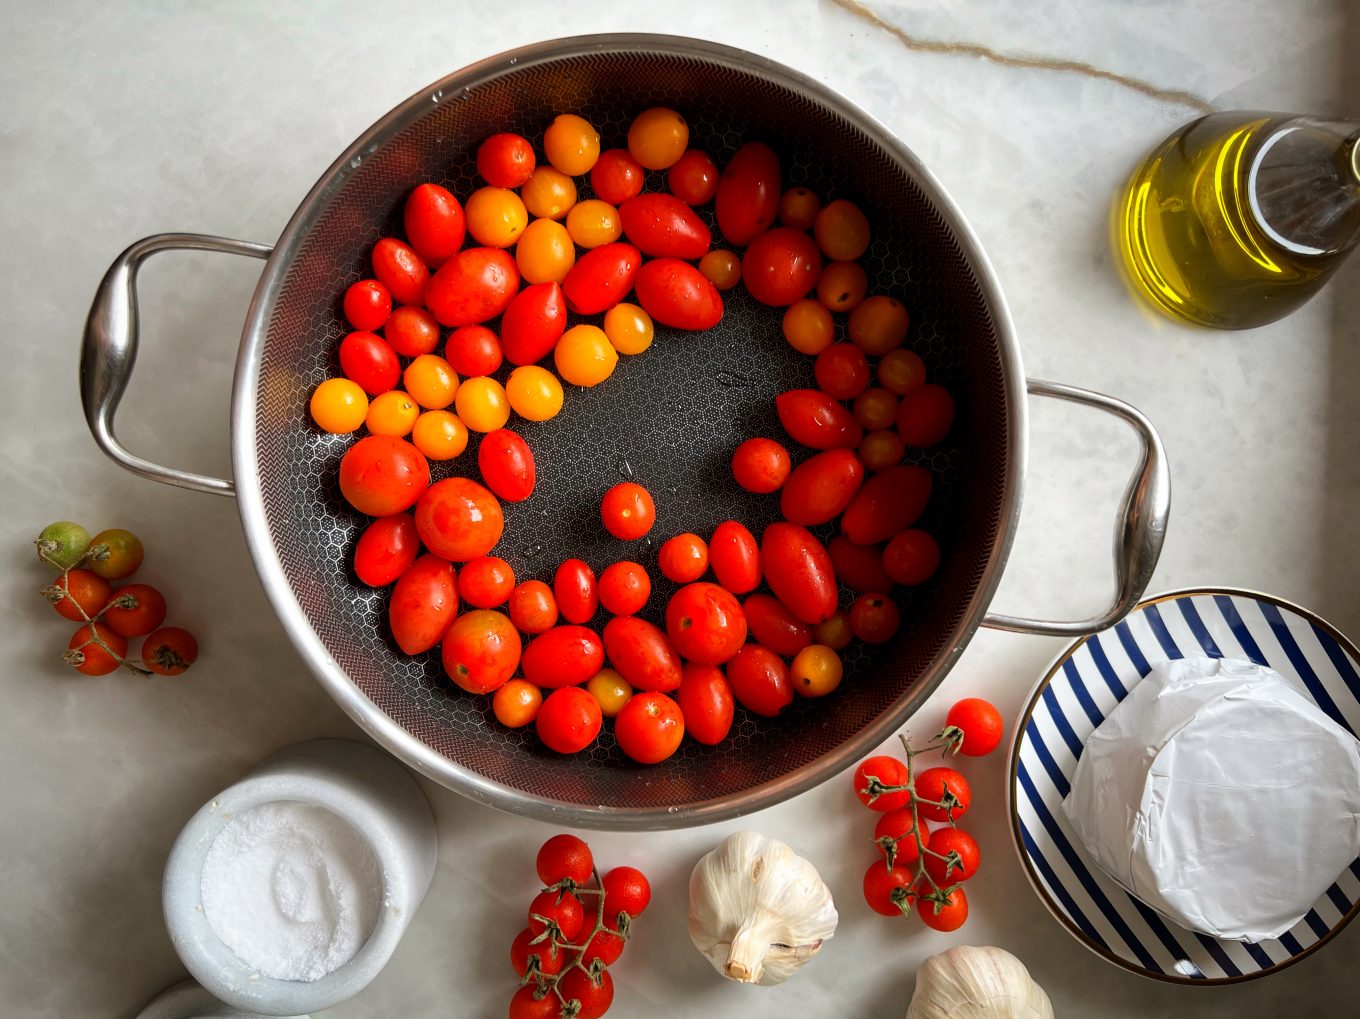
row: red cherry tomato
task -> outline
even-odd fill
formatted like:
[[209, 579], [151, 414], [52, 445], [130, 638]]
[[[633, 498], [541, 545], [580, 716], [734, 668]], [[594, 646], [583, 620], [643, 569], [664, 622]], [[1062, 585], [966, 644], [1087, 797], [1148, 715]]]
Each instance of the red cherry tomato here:
[[68, 620], [80, 622], [91, 618], [107, 604], [112, 593], [112, 587], [109, 581], [86, 569], [72, 569], [66, 572], [52, 584], [52, 593], [58, 597], [52, 604], [57, 613]]
[[679, 747], [685, 731], [682, 711], [675, 701], [662, 693], [642, 692], [630, 698], [615, 719], [615, 736], [620, 747], [627, 756], [642, 764], [655, 764], [672, 756]]
[[783, 604], [799, 619], [813, 626], [831, 617], [836, 611], [838, 596], [837, 583], [829, 555], [823, 545], [811, 532], [795, 524], [779, 522], [769, 525], [762, 536], [761, 555], [767, 584]]
[[871, 372], [867, 357], [858, 346], [848, 343], [833, 343], [818, 355], [814, 363], [814, 375], [821, 390], [837, 400], [851, 400], [866, 390], [871, 380]]
[[856, 769], [853, 776], [853, 788], [861, 803], [875, 811], [884, 812], [894, 811], [910, 805], [910, 794], [905, 790], [873, 794], [870, 779], [876, 779], [879, 787], [891, 787], [906, 785], [909, 774], [908, 766], [900, 759], [886, 755], [880, 755], [864, 760]]
[[761, 573], [758, 544], [753, 534], [741, 523], [729, 520], [717, 525], [709, 543], [709, 550], [712, 567], [719, 584], [735, 595], [745, 594], [755, 589], [760, 583]]
[[561, 286], [568, 309], [576, 315], [590, 315], [602, 313], [624, 300], [634, 287], [642, 260], [640, 251], [633, 245], [621, 242], [613, 242], [593, 248], [580, 257], [566, 274]]
[[703, 330], [715, 326], [722, 318], [723, 302], [718, 290], [698, 269], [686, 262], [672, 258], [656, 258], [645, 262], [637, 274], [635, 285], [638, 302], [651, 318], [659, 324], [686, 330]]
[[502, 365], [503, 351], [500, 340], [494, 332], [485, 326], [471, 325], [458, 328], [451, 333], [445, 346], [444, 357], [458, 375], [465, 378], [491, 375]]
[[143, 663], [149, 670], [161, 675], [171, 676], [183, 674], [198, 658], [198, 643], [189, 632], [177, 627], [163, 627], [147, 637], [141, 648]]
[[[96, 676], [108, 675], [118, 669], [127, 655], [127, 639], [102, 622], [93, 622], [80, 626], [68, 643], [68, 651], [80, 651], [80, 660], [71, 662], [72, 667], [85, 675]], [[97, 637], [106, 647], [94, 642]]]
[[788, 452], [777, 440], [759, 437], [743, 441], [734, 452], [732, 460], [732, 470], [734, 478], [743, 489], [756, 493], [768, 493], [778, 490], [790, 475], [790, 457]]
[[686, 660], [700, 664], [717, 665], [729, 660], [740, 648], [747, 637], [747, 623], [740, 604], [732, 593], [714, 584], [700, 582], [686, 585], [673, 595], [667, 605], [666, 614], [667, 631], [675, 647]]
[[869, 644], [884, 644], [895, 636], [900, 626], [900, 616], [898, 608], [892, 599], [884, 594], [869, 593], [860, 596], [851, 607], [849, 620], [851, 629], [855, 637]]
[[524, 678], [535, 685], [547, 689], [578, 685], [586, 682], [603, 668], [605, 655], [604, 647], [598, 634], [588, 627], [577, 625], [561, 625], [552, 627], [539, 635], [524, 648], [521, 665]]
[[[549, 940], [545, 940], [536, 944], [529, 944], [537, 937], [532, 930], [525, 928], [515, 938], [511, 946], [511, 961], [517, 975], [523, 978], [530, 968], [531, 962], [535, 972], [547, 976], [553, 976], [560, 972], [566, 963], [566, 950], [558, 947]], [[515, 999], [512, 999], [510, 1016], [515, 1017]], [[556, 997], [550, 994], [548, 996], [556, 1008]], [[532, 990], [532, 984], [522, 989]]]
[[719, 230], [727, 241], [737, 247], [745, 246], [774, 223], [782, 190], [780, 162], [773, 150], [761, 142], [750, 142], [740, 147], [721, 174], [716, 194], [716, 218]]
[[750, 294], [763, 304], [784, 308], [802, 298], [815, 287], [822, 265], [815, 241], [805, 233], [788, 227], [778, 227], [759, 235], [751, 242], [742, 260], [742, 278]]
[[605, 528], [611, 535], [622, 540], [638, 540], [649, 532], [656, 519], [655, 505], [649, 492], [641, 485], [634, 482], [621, 482], [611, 487], [605, 494], [601, 503], [601, 517]]
[[647, 193], [630, 199], [618, 209], [624, 235], [645, 255], [656, 257], [670, 257], [688, 260], [699, 260], [711, 245], [711, 231], [692, 209], [677, 197], [662, 193]]
[[882, 814], [874, 829], [874, 838], [886, 859], [887, 849], [882, 840], [889, 839], [895, 841], [894, 862], [914, 869], [921, 854], [915, 838], [910, 834], [914, 825], [917, 829], [923, 843], [929, 840], [930, 826], [922, 819], [917, 818], [911, 807], [903, 807]]
[[682, 584], [695, 581], [707, 571], [709, 560], [709, 554], [706, 543], [697, 535], [688, 532], [669, 539], [663, 543], [658, 552], [658, 564], [664, 576], [673, 581]]
[[542, 884], [548, 887], [557, 884], [564, 879], [569, 879], [584, 887], [591, 879], [594, 868], [594, 860], [588, 844], [578, 837], [567, 833], [562, 833], [551, 837], [543, 843], [536, 856], [536, 870]]
[[952, 705], [946, 717], [946, 724], [961, 729], [965, 735], [958, 751], [970, 756], [984, 756], [996, 749], [1002, 739], [1004, 727], [1002, 717], [997, 709], [988, 701], [978, 698], [966, 698]]
[[536, 159], [533, 147], [527, 139], [515, 133], [497, 133], [486, 138], [478, 148], [476, 161], [478, 172], [487, 183], [495, 187], [511, 189], [518, 187], [527, 181], [535, 169]]
[[599, 602], [596, 578], [590, 567], [582, 560], [573, 558], [565, 561], [558, 567], [554, 577], [553, 588], [558, 607], [563, 617], [572, 623], [585, 623], [595, 615]]
[[536, 730], [543, 743], [556, 752], [566, 754], [579, 752], [595, 740], [602, 726], [603, 716], [598, 702], [586, 691], [576, 686], [567, 686], [553, 691], [544, 701], [535, 720]]
[[373, 435], [361, 439], [348, 449], [340, 461], [339, 483], [343, 495], [354, 508], [370, 516], [380, 517], [402, 512], [414, 504], [429, 485], [430, 477], [427, 460], [414, 446], [402, 439], [393, 436]]
[[601, 574], [598, 581], [599, 597], [601, 603], [607, 611], [616, 616], [634, 615], [644, 607], [651, 593], [651, 582], [647, 571], [639, 564], [628, 560], [610, 564]]
[[818, 525], [832, 520], [847, 507], [863, 481], [864, 469], [855, 452], [847, 449], [831, 449], [815, 455], [795, 468], [781, 492], [781, 513], [788, 521], [806, 526]]
[[836, 535], [829, 544], [828, 549], [836, 576], [839, 581], [859, 593], [885, 592], [891, 590], [894, 581], [884, 569], [881, 547], [874, 545], [857, 545], [842, 535]]
[[106, 604], [98, 607], [104, 609], [104, 621], [114, 632], [126, 637], [145, 636], [160, 627], [165, 620], [167, 609], [165, 598], [156, 588], [145, 584], [130, 584], [115, 590]]
[[810, 627], [796, 617], [777, 599], [767, 594], [752, 594], [742, 603], [751, 635], [757, 643], [764, 645], [778, 654], [790, 658], [812, 643], [812, 632]]
[[454, 562], [465, 562], [486, 555], [499, 541], [504, 529], [503, 511], [495, 496], [483, 486], [467, 478], [455, 477], [436, 482], [423, 494], [416, 505], [415, 520], [423, 543], [434, 554]]
[[726, 665], [726, 676], [736, 701], [749, 711], [767, 717], [775, 717], [794, 701], [794, 693], [785, 662], [770, 650], [758, 644], [745, 644]]
[[458, 574], [458, 586], [461, 600], [477, 608], [487, 609], [496, 608], [506, 602], [515, 586], [514, 572], [507, 562], [497, 557], [484, 556], [467, 563]]
[[933, 767], [920, 774], [914, 782], [918, 801], [918, 815], [933, 821], [947, 822], [951, 820], [956, 821], [966, 813], [971, 803], [971, 788], [966, 778], [955, 769], [944, 767]]
[[434, 555], [426, 554], [417, 559], [399, 578], [393, 590], [389, 607], [389, 624], [394, 640], [405, 654], [414, 655], [428, 650], [438, 644], [457, 614], [459, 602], [454, 570], [450, 563]]
[[536, 481], [536, 468], [533, 454], [524, 439], [511, 430], [502, 428], [489, 432], [483, 437], [478, 450], [478, 465], [483, 480], [495, 495], [508, 502], [522, 502], [531, 495]]
[[499, 612], [480, 609], [459, 615], [449, 627], [442, 641], [441, 658], [446, 675], [460, 688], [475, 694], [491, 693], [506, 683], [515, 673], [521, 658], [521, 639], [508, 617]]
[[345, 317], [356, 330], [375, 331], [383, 326], [387, 321], [392, 311], [392, 299], [385, 286], [377, 280], [367, 279], [358, 281], [347, 288], [343, 298], [343, 309]]
[[918, 529], [907, 529], [897, 534], [889, 541], [882, 554], [882, 569], [893, 581], [906, 585], [915, 585], [923, 583], [935, 573], [941, 561], [940, 549], [934, 538], [928, 532]]
[[673, 644], [660, 629], [645, 620], [630, 616], [616, 616], [607, 623], [603, 632], [604, 645], [608, 660], [624, 679], [637, 690], [667, 692], [677, 689], [681, 681], [681, 661]]
[[[963, 882], [976, 874], [980, 863], [980, 851], [976, 841], [966, 832], [960, 829], [945, 826], [931, 833], [927, 842], [927, 847], [933, 855], [926, 855], [925, 870], [936, 883], [942, 886]], [[958, 860], [947, 860], [951, 853], [958, 853]]]
[[912, 885], [917, 876], [915, 868], [904, 863], [897, 863], [889, 869], [883, 860], [874, 862], [866, 872], [863, 881], [863, 893], [867, 904], [877, 913], [887, 916], [904, 916], [911, 908], [915, 895]]
[[412, 248], [405, 243], [393, 238], [382, 238], [375, 244], [372, 254], [372, 262], [375, 276], [387, 289], [393, 300], [403, 305], [420, 305], [423, 301], [424, 289], [430, 277], [429, 269]]
[[434, 183], [425, 183], [418, 186], [407, 199], [404, 210], [405, 233], [409, 243], [422, 260], [431, 268], [437, 268], [461, 248], [465, 237], [466, 226], [463, 210], [456, 198], [446, 189]]
[[667, 180], [672, 194], [689, 206], [703, 205], [712, 200], [717, 193], [719, 172], [715, 162], [707, 153], [689, 148], [667, 172]]
[[602, 153], [592, 169], [590, 176], [591, 185], [598, 198], [617, 207], [623, 203], [641, 193], [644, 183], [645, 171], [626, 149], [610, 149]]
[[957, 930], [966, 921], [968, 914], [968, 907], [966, 894], [962, 888], [956, 887], [946, 892], [941, 892], [945, 902], [938, 903], [926, 898], [934, 892], [928, 882], [922, 882], [916, 887], [917, 905], [917, 912], [924, 924], [937, 931], [946, 932]]
[[500, 326], [501, 346], [505, 359], [514, 365], [533, 364], [550, 354], [566, 328], [567, 312], [562, 288], [555, 282], [550, 281], [529, 286], [515, 295], [505, 310]]
[[841, 530], [848, 539], [857, 544], [876, 544], [887, 540], [909, 527], [918, 519], [928, 503], [932, 488], [932, 477], [929, 471], [916, 465], [902, 465], [873, 475], [861, 488], [845, 511], [841, 521]]
[[800, 389], [785, 392], [776, 397], [776, 409], [782, 425], [794, 440], [812, 449], [823, 450], [835, 448], [856, 449], [863, 436], [863, 429], [847, 409], [828, 395], [818, 390]]
[[393, 311], [384, 328], [384, 336], [391, 348], [399, 355], [412, 358], [431, 353], [437, 348], [440, 336], [439, 325], [427, 309], [411, 306], [401, 306]]
[[715, 666], [687, 663], [683, 666], [681, 684], [675, 695], [683, 716], [686, 730], [692, 738], [706, 745], [714, 745], [726, 738], [734, 719], [734, 700], [732, 690], [722, 670]]
[[425, 298], [427, 306], [441, 324], [452, 327], [482, 323], [503, 313], [518, 291], [520, 279], [514, 257], [502, 249], [483, 247], [474, 247], [457, 252], [444, 263], [427, 284]]
[[607, 969], [601, 971], [597, 977], [591, 977], [584, 968], [574, 967], [564, 975], [558, 987], [566, 1001], [577, 1001], [580, 1006], [575, 1019], [599, 1019], [607, 1012], [613, 1001], [614, 993], [612, 977]]
[[384, 339], [370, 332], [356, 331], [346, 335], [340, 344], [338, 354], [342, 371], [346, 377], [355, 382], [370, 396], [381, 394], [396, 388], [401, 378], [401, 367], [396, 352]]
[[555, 597], [547, 584], [538, 580], [531, 580], [518, 584], [511, 594], [508, 606], [509, 615], [517, 629], [526, 634], [538, 634], [546, 631], [556, 624], [558, 617], [558, 610]]
[[944, 439], [952, 427], [955, 413], [954, 400], [947, 389], [932, 383], [926, 383], [911, 390], [902, 396], [898, 409], [897, 424], [898, 431], [904, 443], [910, 447], [924, 447], [934, 445]]
[[631, 920], [643, 914], [651, 901], [651, 889], [647, 878], [638, 869], [628, 866], [618, 866], [605, 873], [600, 883], [604, 893], [604, 912], [607, 919], [617, 918], [619, 913], [627, 913]]
[[371, 587], [383, 587], [395, 581], [414, 562], [420, 551], [420, 540], [413, 517], [407, 513], [400, 513], [373, 520], [360, 536], [354, 552], [354, 569], [359, 581]]

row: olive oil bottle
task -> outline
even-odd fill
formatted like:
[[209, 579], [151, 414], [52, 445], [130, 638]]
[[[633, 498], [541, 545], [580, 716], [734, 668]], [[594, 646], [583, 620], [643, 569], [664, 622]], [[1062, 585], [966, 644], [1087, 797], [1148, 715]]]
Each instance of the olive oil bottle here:
[[1115, 209], [1116, 242], [1135, 290], [1170, 315], [1199, 325], [1227, 329], [1249, 328], [1272, 322], [1292, 312], [1314, 295], [1360, 241], [1360, 123], [1274, 113], [1240, 111], [1210, 114], [1182, 127], [1159, 145], [1137, 169]]

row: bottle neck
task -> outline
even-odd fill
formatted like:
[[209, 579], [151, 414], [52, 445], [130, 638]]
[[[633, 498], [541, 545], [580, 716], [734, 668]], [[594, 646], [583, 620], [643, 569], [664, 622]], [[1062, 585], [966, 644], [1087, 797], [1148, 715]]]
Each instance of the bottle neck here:
[[1296, 256], [1325, 256], [1347, 251], [1360, 242], [1360, 123], [1293, 117], [1280, 123], [1261, 138], [1250, 161], [1246, 184], [1252, 215], [1270, 240]]

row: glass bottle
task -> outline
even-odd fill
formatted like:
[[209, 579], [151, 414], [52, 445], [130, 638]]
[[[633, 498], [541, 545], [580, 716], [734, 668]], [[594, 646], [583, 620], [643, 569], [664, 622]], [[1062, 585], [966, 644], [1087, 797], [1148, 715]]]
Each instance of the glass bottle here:
[[1301, 306], [1321, 288], [1360, 239], [1360, 123], [1267, 112], [1237, 111], [1211, 114], [1181, 127], [1148, 155], [1132, 177], [1116, 209], [1115, 235], [1133, 286], [1164, 312], [1199, 325], [1227, 329], [1251, 328], [1277, 320]]

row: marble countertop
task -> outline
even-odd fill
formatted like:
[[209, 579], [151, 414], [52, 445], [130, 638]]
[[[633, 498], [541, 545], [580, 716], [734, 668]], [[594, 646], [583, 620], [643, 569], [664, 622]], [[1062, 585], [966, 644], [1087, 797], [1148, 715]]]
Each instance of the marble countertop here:
[[[1342, 0], [1073, 2], [708, 2], [668, 5], [423, 3], [289, 5], [251, 3], [30, 4], [0, 41], [0, 170], [6, 324], [0, 507], [6, 671], [0, 725], [0, 981], [9, 1017], [125, 1017], [183, 974], [160, 921], [159, 879], [172, 838], [198, 805], [276, 748], [313, 736], [358, 734], [300, 664], [256, 582], [232, 502], [138, 481], [102, 458], [84, 428], [75, 383], [80, 326], [99, 276], [127, 242], [176, 228], [270, 242], [331, 158], [387, 109], [426, 84], [480, 57], [540, 38], [616, 30], [676, 32], [720, 40], [778, 59], [820, 79], [886, 123], [931, 167], [971, 220], [1003, 281], [1030, 374], [1108, 391], [1137, 405], [1159, 426], [1174, 470], [1173, 522], [1153, 589], [1202, 584], [1244, 585], [1293, 599], [1360, 637], [1360, 456], [1360, 263], [1348, 265], [1325, 293], [1285, 322], [1241, 335], [1195, 332], [1148, 315], [1123, 290], [1109, 250], [1105, 219], [1111, 198], [1140, 154], [1200, 109], [1269, 108], [1354, 116], [1360, 89], [1360, 10]], [[790, 841], [819, 865], [842, 908], [842, 927], [817, 963], [781, 989], [751, 990], [719, 982], [684, 937], [685, 882], [693, 861], [738, 823], [666, 835], [590, 835], [600, 858], [644, 866], [657, 895], [616, 975], [618, 1016], [902, 1016], [919, 960], [954, 943], [997, 944], [1021, 955], [1063, 1016], [1333, 1015], [1353, 1007], [1360, 923], [1289, 971], [1249, 985], [1193, 990], [1157, 984], [1118, 970], [1082, 949], [1047, 913], [1022, 878], [1006, 828], [1002, 755], [973, 764], [984, 869], [968, 888], [975, 917], [953, 937], [871, 916], [859, 901], [864, 819], [839, 780], [740, 823]], [[514, 986], [505, 955], [532, 887], [532, 853], [549, 828], [489, 810], [427, 783], [443, 846], [431, 893], [385, 973], [331, 1017], [499, 1016]], [[145, 272], [143, 355], [119, 420], [126, 444], [152, 459], [220, 475], [229, 472], [226, 420], [234, 350], [259, 263], [188, 254], [159, 258]], [[1115, 422], [1036, 400], [1025, 514], [996, 607], [1025, 614], [1085, 614], [1108, 595], [1110, 522], [1135, 446]], [[150, 547], [144, 577], [171, 593], [175, 618], [201, 635], [205, 659], [181, 682], [74, 678], [59, 661], [67, 632], [34, 594], [45, 581], [27, 543], [47, 520], [65, 518], [138, 530]], [[911, 729], [932, 732], [956, 697], [982, 693], [1012, 718], [1060, 641], [982, 631]]]

